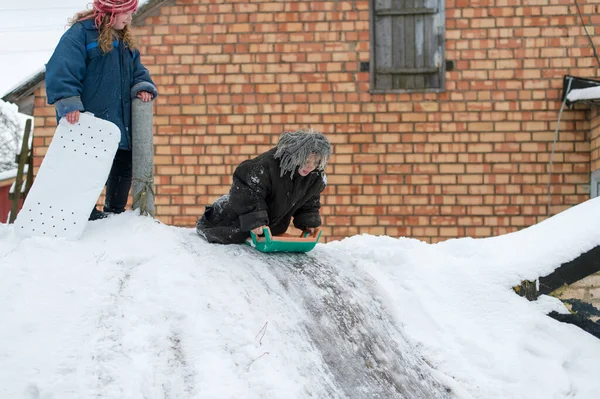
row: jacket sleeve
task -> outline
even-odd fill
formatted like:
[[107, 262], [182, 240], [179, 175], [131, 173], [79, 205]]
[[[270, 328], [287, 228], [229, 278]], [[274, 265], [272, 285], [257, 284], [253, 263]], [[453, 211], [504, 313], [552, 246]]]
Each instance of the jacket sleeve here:
[[152, 94], [154, 100], [158, 95], [158, 93], [154, 83], [151, 78], [149, 71], [145, 68], [141, 62], [140, 57], [140, 53], [137, 49], [133, 52], [134, 64], [133, 79], [133, 83], [130, 94], [132, 98], [136, 98], [138, 92], [142, 91], [146, 91]]
[[84, 78], [86, 70], [86, 60], [87, 52], [85, 44], [85, 30], [81, 24], [75, 24], [63, 35], [50, 59], [46, 65], [46, 71], [45, 78], [47, 95], [49, 104], [54, 104], [60, 118], [61, 117], [75, 110], [84, 111], [83, 105], [81, 101], [81, 96], [83, 88], [82, 82]]
[[241, 231], [249, 231], [257, 227], [269, 225], [268, 209], [266, 201], [269, 192], [270, 180], [268, 173], [262, 166], [246, 161], [239, 165], [234, 172], [232, 186], [230, 192], [230, 200], [235, 212], [239, 215], [240, 227]]
[[320, 202], [320, 193], [325, 189], [326, 185], [324, 182], [321, 182], [321, 187], [318, 193], [310, 197], [301, 207], [297, 209], [293, 216], [293, 223], [295, 227], [301, 230], [305, 230], [308, 228], [313, 228], [318, 227], [322, 224], [321, 218], [319, 213], [321, 205]]

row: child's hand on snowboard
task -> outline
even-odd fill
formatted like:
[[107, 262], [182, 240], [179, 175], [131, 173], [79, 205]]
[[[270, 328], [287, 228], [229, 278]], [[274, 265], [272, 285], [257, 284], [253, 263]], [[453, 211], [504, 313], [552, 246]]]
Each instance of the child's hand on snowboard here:
[[315, 228], [306, 228], [305, 227], [304, 232], [310, 235], [311, 236], [315, 235], [317, 229]]
[[257, 235], [262, 235], [263, 233], [263, 229], [267, 227], [268, 226], [262, 226], [258, 227], [254, 229], [251, 230]]
[[65, 115], [66, 120], [71, 124], [74, 124], [78, 122], [79, 120], [80, 112], [79, 110], [75, 110]]

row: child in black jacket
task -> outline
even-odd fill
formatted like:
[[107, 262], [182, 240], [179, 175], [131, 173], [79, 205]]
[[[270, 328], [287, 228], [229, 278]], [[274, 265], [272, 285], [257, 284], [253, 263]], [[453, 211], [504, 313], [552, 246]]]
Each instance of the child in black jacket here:
[[295, 227], [311, 233], [321, 224], [320, 211], [320, 193], [326, 188], [326, 176], [324, 170], [331, 153], [331, 147], [328, 140], [323, 134], [313, 130], [301, 130], [296, 132], [286, 132], [282, 134], [276, 147], [252, 159], [242, 162], [236, 169], [233, 175], [233, 182], [229, 193], [216, 200], [211, 206], [207, 206], [203, 215], [197, 223], [197, 232], [209, 242], [224, 244], [243, 243], [252, 231], [262, 235], [263, 228], [268, 226], [275, 237], [286, 232], [293, 216]]

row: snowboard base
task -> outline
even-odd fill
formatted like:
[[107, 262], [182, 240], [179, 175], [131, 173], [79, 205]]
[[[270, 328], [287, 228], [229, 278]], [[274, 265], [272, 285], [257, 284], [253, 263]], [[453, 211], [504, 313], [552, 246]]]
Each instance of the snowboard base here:
[[24, 237], [44, 237], [78, 239], [82, 235], [92, 211], [106, 183], [121, 136], [119, 128], [111, 122], [97, 118], [90, 114], [81, 113], [77, 123], [71, 124], [63, 117], [60, 121], [31, 188], [15, 221], [15, 228], [18, 234]]
[[317, 229], [313, 235], [308, 235], [307, 233], [303, 233], [300, 237], [295, 237], [285, 233], [281, 235], [273, 237], [269, 228], [267, 227], [263, 229], [264, 237], [257, 236], [254, 232], [250, 232], [251, 237], [246, 240], [246, 244], [262, 252], [309, 252], [315, 247], [319, 240], [321, 235], [321, 230]]

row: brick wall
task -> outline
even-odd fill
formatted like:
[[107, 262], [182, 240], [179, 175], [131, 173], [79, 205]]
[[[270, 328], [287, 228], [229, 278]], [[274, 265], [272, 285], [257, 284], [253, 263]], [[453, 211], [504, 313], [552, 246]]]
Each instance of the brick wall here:
[[591, 164], [591, 171], [595, 171], [600, 169], [600, 109], [595, 106], [591, 109], [590, 115], [591, 122], [590, 135], [590, 142], [591, 146], [590, 150]]
[[[228, 190], [232, 170], [241, 161], [271, 148], [282, 131], [311, 126], [327, 134], [336, 151], [327, 170], [330, 183], [323, 198], [324, 232], [328, 240], [361, 233], [416, 237], [431, 242], [461, 236], [480, 237], [508, 233], [545, 219], [549, 160], [560, 101], [563, 74], [596, 79], [597, 65], [574, 6], [541, 0], [524, 7], [520, 1], [446, 1], [446, 58], [455, 62], [455, 70], [447, 72], [445, 93], [369, 94], [369, 73], [359, 71], [360, 61], [369, 61], [369, 1], [238, 1], [176, 0], [176, 5], [161, 7], [159, 16], [150, 17], [136, 30], [145, 65], [150, 69], [161, 94], [155, 105], [155, 121], [157, 217], [165, 223], [191, 227], [203, 211], [203, 207]], [[556, 213], [589, 198], [590, 149], [589, 124], [585, 109], [564, 111], [555, 155], [552, 179], [551, 212]], [[52, 108], [46, 107], [43, 88], [36, 92], [36, 162], [37, 166], [55, 126]], [[585, 19], [597, 18], [596, 5], [580, 5]]]

